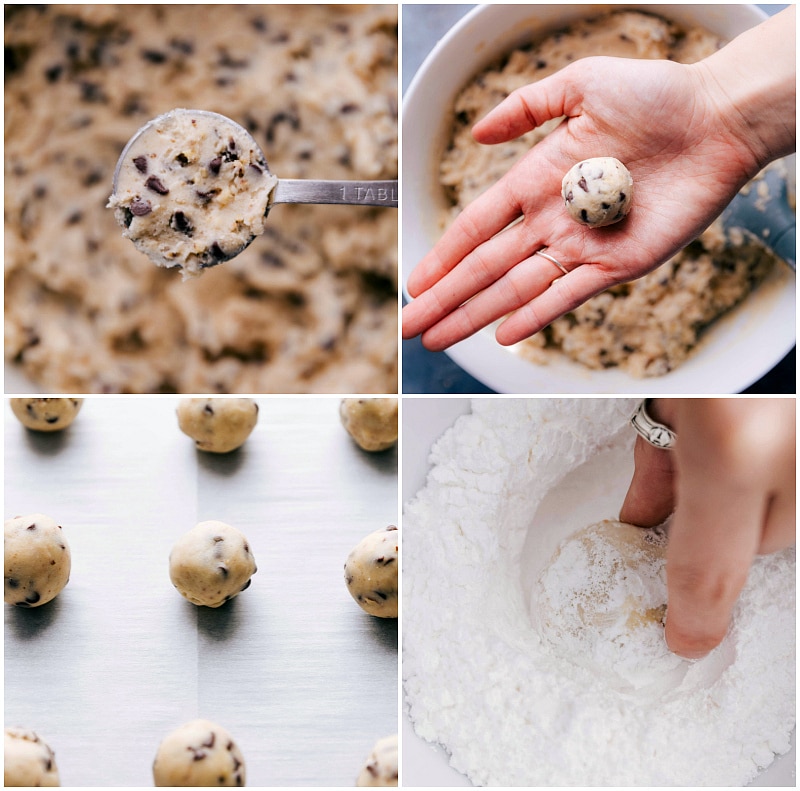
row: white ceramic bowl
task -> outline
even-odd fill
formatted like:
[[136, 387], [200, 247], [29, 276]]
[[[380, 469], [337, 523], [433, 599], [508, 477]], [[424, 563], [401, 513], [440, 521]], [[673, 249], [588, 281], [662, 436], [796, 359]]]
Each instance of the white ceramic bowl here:
[[[795, 341], [795, 278], [783, 267], [778, 267], [761, 287], [740, 306], [711, 327], [687, 361], [676, 370], [660, 378], [636, 379], [617, 369], [593, 371], [564, 358], [543, 366], [528, 362], [496, 342], [490, 328], [448, 349], [449, 356], [476, 378], [501, 393], [737, 393], [763, 376], [790, 351]], [[604, 9], [593, 5], [502, 5], [477, 6], [451, 29], [428, 56], [409, 87], [403, 102], [402, 264], [404, 289], [409, 273], [442, 233], [438, 221], [447, 202], [438, 183], [438, 164], [448, 136], [453, 99], [477, 72], [505, 53], [544, 32]], [[764, 20], [765, 14], [753, 5], [644, 5], [636, 7], [688, 25], [699, 24], [728, 39]]]
[[[403, 402], [402, 461], [402, 503], [410, 501], [425, 485], [430, 466], [428, 462], [431, 448], [441, 435], [451, 427], [460, 416], [471, 413], [471, 400], [466, 398], [405, 398]], [[430, 744], [416, 735], [405, 705], [402, 720], [402, 783], [404, 787], [468, 787], [472, 785], [465, 776], [449, 766], [448, 755], [442, 746]], [[750, 786], [777, 787], [796, 787], [794, 771], [796, 762], [795, 731], [793, 731], [790, 751], [776, 758], [772, 764], [751, 782]], [[563, 517], [567, 522], [586, 505], [581, 501], [564, 505]], [[574, 524], [587, 524], [587, 516], [584, 511]], [[613, 504], [599, 510], [604, 513], [613, 511]]]

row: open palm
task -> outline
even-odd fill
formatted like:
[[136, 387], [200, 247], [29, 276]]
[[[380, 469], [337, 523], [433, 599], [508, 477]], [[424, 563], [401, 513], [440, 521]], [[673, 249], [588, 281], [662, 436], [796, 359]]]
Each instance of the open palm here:
[[[526, 154], [503, 178], [468, 206], [411, 274], [407, 290], [416, 299], [403, 310], [403, 337], [421, 336], [426, 348], [442, 350], [506, 315], [495, 336], [505, 346], [528, 337], [608, 287], [641, 277], [668, 259], [706, 228], [760, 165], [738, 128], [742, 123], [702, 64], [686, 66], [670, 62], [599, 57], [580, 60], [550, 77], [515, 91], [472, 129], [477, 142], [492, 144], [514, 139], [553, 118], [565, 116], [565, 121]], [[562, 177], [576, 161], [597, 156], [614, 156], [628, 166], [635, 183], [633, 207], [625, 221], [600, 229], [588, 229], [569, 218], [560, 195]], [[554, 264], [534, 253], [544, 248], [569, 271], [564, 277]]]

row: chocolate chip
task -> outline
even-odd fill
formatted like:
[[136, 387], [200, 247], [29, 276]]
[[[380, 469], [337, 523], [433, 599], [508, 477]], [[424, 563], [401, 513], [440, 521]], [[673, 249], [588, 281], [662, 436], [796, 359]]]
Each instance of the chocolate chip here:
[[79, 210], [75, 210], [67, 217], [66, 224], [69, 225], [73, 225], [79, 223], [83, 217], [83, 213]]
[[249, 168], [253, 170], [260, 176], [263, 172], [261, 167], [254, 163], [250, 163]]
[[145, 186], [158, 194], [165, 195], [169, 193], [169, 189], [165, 186], [157, 176], [151, 174], [145, 182]]
[[578, 186], [583, 190], [588, 193], [588, 186], [585, 177], [581, 177], [581, 178], [578, 182]]
[[377, 590], [373, 592], [376, 596], [380, 597], [384, 601], [388, 599], [388, 595], [387, 594]]
[[45, 422], [49, 424], [54, 424], [58, 422], [59, 418], [58, 416], [52, 416], [54, 417], [49, 417], [45, 418]]
[[208, 251], [215, 260], [216, 258], [216, 262], [220, 262], [226, 260], [228, 256], [223, 250], [218, 242], [213, 242]]
[[626, 196], [624, 192], [620, 192], [619, 194], [621, 203], [622, 201], [623, 203], [626, 197]]
[[220, 565], [219, 567], [218, 565], [218, 570], [222, 575], [222, 576], [226, 578], [227, 577], [229, 572], [228, 571], [227, 567], [224, 565]]
[[34, 523], [26, 527], [27, 531], [32, 531], [36, 529], [36, 524]]
[[213, 407], [209, 404], [206, 404], [203, 409], [204, 413], [209, 415], [213, 415], [214, 413]]
[[63, 72], [63, 66], [59, 64], [46, 68], [45, 72], [45, 76], [48, 82], [53, 83], [57, 81]]
[[244, 585], [240, 590], [240, 592], [246, 590], [251, 585], [252, 581], [252, 579], [248, 579], [246, 583]]
[[131, 202], [130, 209], [131, 214], [138, 217], [145, 216], [152, 211], [151, 203], [145, 199], [137, 197]]
[[210, 161], [208, 165], [208, 169], [212, 174], [217, 175], [219, 174], [221, 167], [222, 161], [221, 157], [216, 157]]
[[603, 202], [601, 205], [604, 210], [608, 210], [610, 208], [610, 204]]
[[588, 222], [588, 214], [586, 209], [582, 209], [581, 212], [581, 217], [584, 222]]
[[168, 58], [167, 54], [161, 51], [152, 49], [146, 49], [141, 51], [142, 57], [147, 61], [154, 64], [163, 64]]
[[194, 191], [197, 198], [201, 205], [207, 205], [213, 198], [216, 195], [222, 190], [219, 189], [214, 189], [206, 191], [198, 190]]
[[213, 748], [215, 741], [215, 732], [211, 731], [209, 737], [206, 741], [201, 744], [209, 748]]
[[567, 193], [566, 198], [565, 197], [566, 202], [570, 203], [574, 200], [574, 196], [572, 190], [571, 190]]
[[187, 166], [190, 160], [185, 154], [181, 152], [174, 159], [183, 167]]
[[175, 230], [188, 236], [191, 236], [194, 230], [193, 225], [183, 211], [176, 211], [172, 216], [170, 220], [170, 226]]

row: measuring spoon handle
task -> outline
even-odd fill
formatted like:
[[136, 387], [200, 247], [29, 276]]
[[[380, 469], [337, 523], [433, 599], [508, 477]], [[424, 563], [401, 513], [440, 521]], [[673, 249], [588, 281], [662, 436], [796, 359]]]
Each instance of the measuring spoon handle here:
[[340, 204], [374, 206], [398, 208], [398, 180], [376, 181], [325, 180], [299, 179], [279, 179], [274, 191], [271, 203], [318, 204]]

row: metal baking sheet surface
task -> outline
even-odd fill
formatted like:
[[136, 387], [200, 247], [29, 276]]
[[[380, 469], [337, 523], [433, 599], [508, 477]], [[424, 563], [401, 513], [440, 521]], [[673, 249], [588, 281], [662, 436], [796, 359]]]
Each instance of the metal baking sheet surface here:
[[[372, 455], [359, 449], [339, 424], [339, 398], [261, 398], [258, 424], [242, 449], [220, 456], [199, 452], [177, 426], [176, 397], [88, 397], [71, 428], [51, 435], [29, 432], [14, 418], [6, 398], [4, 445], [5, 517], [41, 511], [61, 523], [72, 550], [72, 577], [63, 592], [51, 603], [28, 611], [5, 605], [5, 725], [32, 728], [55, 750], [62, 786], [151, 786], [153, 759], [162, 736], [187, 720], [206, 717], [229, 730], [245, 756], [248, 786], [351, 786], [377, 738], [397, 732], [397, 621], [369, 617], [352, 600], [343, 581], [343, 564], [351, 548], [369, 532], [397, 522], [397, 450]], [[197, 608], [177, 594], [168, 576], [168, 555], [175, 540], [199, 521], [218, 518], [245, 532], [259, 568], [249, 589], [219, 609]]]

